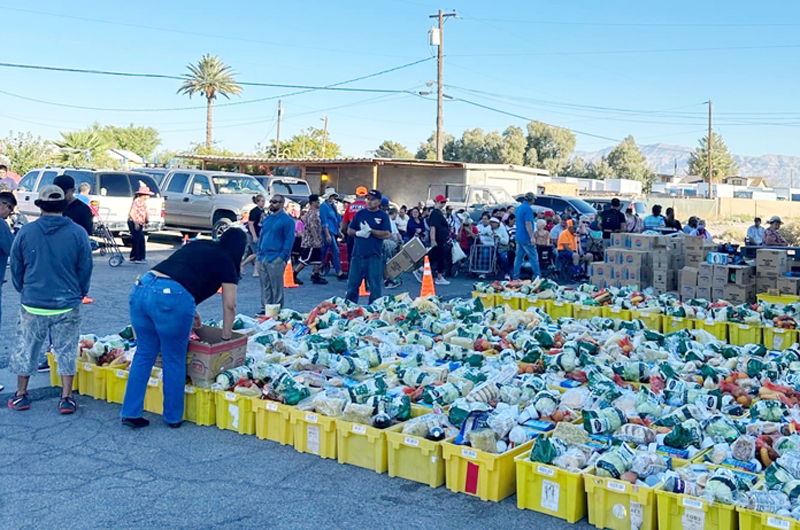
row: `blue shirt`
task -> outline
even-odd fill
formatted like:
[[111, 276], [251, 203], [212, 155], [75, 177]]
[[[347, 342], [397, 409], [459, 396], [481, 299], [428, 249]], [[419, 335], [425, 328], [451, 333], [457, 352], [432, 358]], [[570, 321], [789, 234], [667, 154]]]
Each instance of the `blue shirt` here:
[[531, 244], [531, 238], [526, 226], [526, 221], [531, 223], [532, 232], [536, 230], [535, 216], [531, 207], [527, 202], [522, 202], [516, 209], [516, 241], [525, 244]]
[[648, 215], [643, 221], [644, 229], [645, 231], [649, 230], [653, 230], [657, 228], [666, 226], [665, 220], [663, 216]]
[[323, 227], [327, 227], [332, 237], [335, 237], [339, 230], [342, 220], [341, 216], [331, 204], [324, 200], [320, 206], [320, 220]]
[[[365, 222], [369, 225], [371, 229], [387, 231], [391, 232], [391, 222], [387, 213], [379, 209], [379, 210], [372, 212], [367, 209], [362, 209], [356, 213], [349, 227], [359, 232], [361, 223]], [[353, 255], [357, 257], [369, 257], [382, 255], [383, 245], [383, 240], [378, 238], [371, 234], [368, 238], [354, 237]]]
[[0, 218], [0, 285], [1, 285], [5, 274], [5, 270], [8, 262], [14, 237], [6, 220]]
[[291, 259], [291, 253], [295, 238], [295, 222], [284, 210], [274, 214], [270, 213], [262, 217], [261, 228], [257, 251], [257, 257], [258, 261], [265, 261], [269, 263], [279, 258], [287, 262]]
[[88, 196], [80, 194], [75, 194], [75, 198], [86, 204], [87, 206], [90, 205], [90, 200]]

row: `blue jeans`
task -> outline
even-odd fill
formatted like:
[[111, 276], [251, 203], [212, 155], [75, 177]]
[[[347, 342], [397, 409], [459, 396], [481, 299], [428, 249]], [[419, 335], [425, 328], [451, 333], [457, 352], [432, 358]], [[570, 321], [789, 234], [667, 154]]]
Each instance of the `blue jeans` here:
[[120, 418], [137, 418], [142, 416], [145, 394], [153, 366], [160, 350], [162, 356], [163, 374], [163, 416], [166, 423], [182, 422], [184, 410], [184, 391], [186, 380], [186, 357], [189, 338], [195, 313], [195, 302], [193, 297], [184, 287], [174, 280], [158, 277], [151, 273], [147, 273], [137, 281], [130, 294], [130, 316], [137, 340], [137, 349], [130, 370], [123, 404], [120, 414]]
[[382, 296], [383, 276], [383, 261], [380, 255], [366, 257], [354, 256], [350, 262], [350, 267], [348, 279], [346, 299], [358, 304], [359, 295], [359, 288], [363, 280], [365, 280], [370, 294], [369, 299], [369, 304]]
[[504, 275], [509, 273], [510, 266], [509, 253], [507, 250], [497, 250], [497, 256], [500, 273]]
[[520, 279], [520, 271], [526, 255], [533, 269], [533, 276], [537, 277], [541, 275], [537, 250], [535, 245], [531, 243], [525, 243], [517, 241], [516, 257], [514, 263], [513, 279]]
[[338, 276], [342, 273], [339, 250], [338, 244], [334, 238], [332, 238], [332, 243], [327, 243], [323, 238], [323, 245], [321, 251], [321, 256], [323, 261], [326, 257], [329, 250], [330, 250], [332, 254], [332, 266]]

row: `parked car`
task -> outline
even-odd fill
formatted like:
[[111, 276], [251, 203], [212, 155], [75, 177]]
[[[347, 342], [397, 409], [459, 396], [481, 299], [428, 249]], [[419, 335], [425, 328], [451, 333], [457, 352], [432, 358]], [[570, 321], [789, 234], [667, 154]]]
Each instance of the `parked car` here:
[[186, 169], [172, 169], [165, 178], [162, 187], [166, 208], [165, 225], [168, 230], [174, 230], [193, 237], [200, 233], [208, 233], [216, 238], [233, 224], [240, 221], [245, 222], [253, 205], [252, 196], [268, 193], [253, 176], [240, 173]]
[[296, 202], [302, 207], [308, 203], [308, 197], [312, 193], [308, 183], [304, 180], [290, 177], [280, 176], [274, 176], [256, 175], [254, 176], [267, 192], [269, 197], [274, 194], [278, 194], [289, 200]]
[[[517, 208], [520, 195], [516, 199], [510, 195], [506, 189], [499, 186], [489, 185], [477, 185], [445, 184], [443, 185], [429, 185], [428, 192], [428, 203], [432, 205], [434, 196], [441, 193], [448, 197], [448, 205], [456, 211], [464, 209], [475, 222], [479, 221], [484, 212], [491, 213], [494, 209], [504, 208]], [[534, 213], [552, 214], [552, 210], [533, 206]]]
[[150, 168], [146, 167], [137, 169], [135, 170], [140, 173], [144, 173], [149, 175], [160, 185], [162, 184], [164, 179], [171, 169], [167, 168]]
[[538, 195], [534, 204], [542, 207], [549, 208], [559, 215], [562, 215], [567, 207], [569, 207], [580, 215], [586, 215], [592, 218], [597, 215], [597, 210], [591, 205], [585, 201], [577, 197], [570, 196], [550, 195]]
[[[621, 205], [621, 211], [625, 212], [627, 208], [632, 205], [635, 212], [642, 218], [650, 214], [645, 203], [640, 200], [632, 200], [620, 199]], [[591, 198], [584, 198], [584, 200], [590, 204], [599, 212], [608, 208], [610, 208], [611, 201], [613, 197]]]
[[127, 171], [60, 168], [55, 166], [30, 170], [21, 180], [18, 186], [17, 197], [20, 212], [30, 219], [39, 217], [39, 210], [34, 203], [38, 198], [39, 192], [44, 186], [51, 185], [56, 177], [63, 174], [74, 177], [77, 193], [81, 184], [86, 183], [90, 184], [89, 201], [98, 211], [102, 221], [115, 237], [122, 236], [124, 240], [129, 235], [127, 221], [135, 191], [142, 185], [148, 186], [154, 195], [147, 200], [149, 221], [144, 229], [146, 233], [163, 230], [165, 216], [164, 201], [157, 183], [150, 175]]

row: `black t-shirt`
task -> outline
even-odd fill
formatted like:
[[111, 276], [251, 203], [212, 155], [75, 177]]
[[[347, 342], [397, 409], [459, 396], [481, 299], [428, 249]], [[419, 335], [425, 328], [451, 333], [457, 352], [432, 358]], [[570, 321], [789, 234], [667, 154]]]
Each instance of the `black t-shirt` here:
[[437, 244], [443, 244], [449, 239], [450, 235], [449, 226], [445, 217], [441, 210], [434, 208], [431, 212], [428, 222], [430, 228], [436, 228], [436, 240]]
[[239, 268], [230, 256], [218, 243], [211, 241], [196, 241], [182, 247], [165, 260], [154, 267], [153, 270], [163, 273], [179, 283], [191, 293], [198, 305], [216, 293], [223, 283], [230, 283], [237, 284], [239, 277]]
[[256, 235], [260, 237], [261, 229], [261, 222], [264, 212], [260, 207], [256, 206], [250, 211], [249, 216], [249, 221], [254, 223], [254, 227]]
[[94, 229], [93, 224], [93, 215], [90, 207], [81, 201], [76, 199], [67, 206], [62, 215], [69, 218], [84, 229], [90, 237], [93, 234]]
[[625, 215], [620, 211], [612, 208], [602, 211], [600, 215], [602, 226], [604, 239], [609, 239], [612, 232], [619, 230], [626, 222]]
[[680, 231], [682, 230], [682, 226], [680, 222], [676, 219], [671, 219], [673, 220], [666, 219], [665, 222], [667, 228], [671, 228]]

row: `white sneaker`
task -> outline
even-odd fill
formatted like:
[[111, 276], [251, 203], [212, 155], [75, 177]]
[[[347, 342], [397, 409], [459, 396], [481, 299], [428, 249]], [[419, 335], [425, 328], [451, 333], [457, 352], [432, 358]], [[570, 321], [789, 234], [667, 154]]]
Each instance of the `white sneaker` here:
[[436, 279], [434, 283], [437, 285], [450, 285], [450, 282], [447, 280], [443, 278], [439, 279]]

